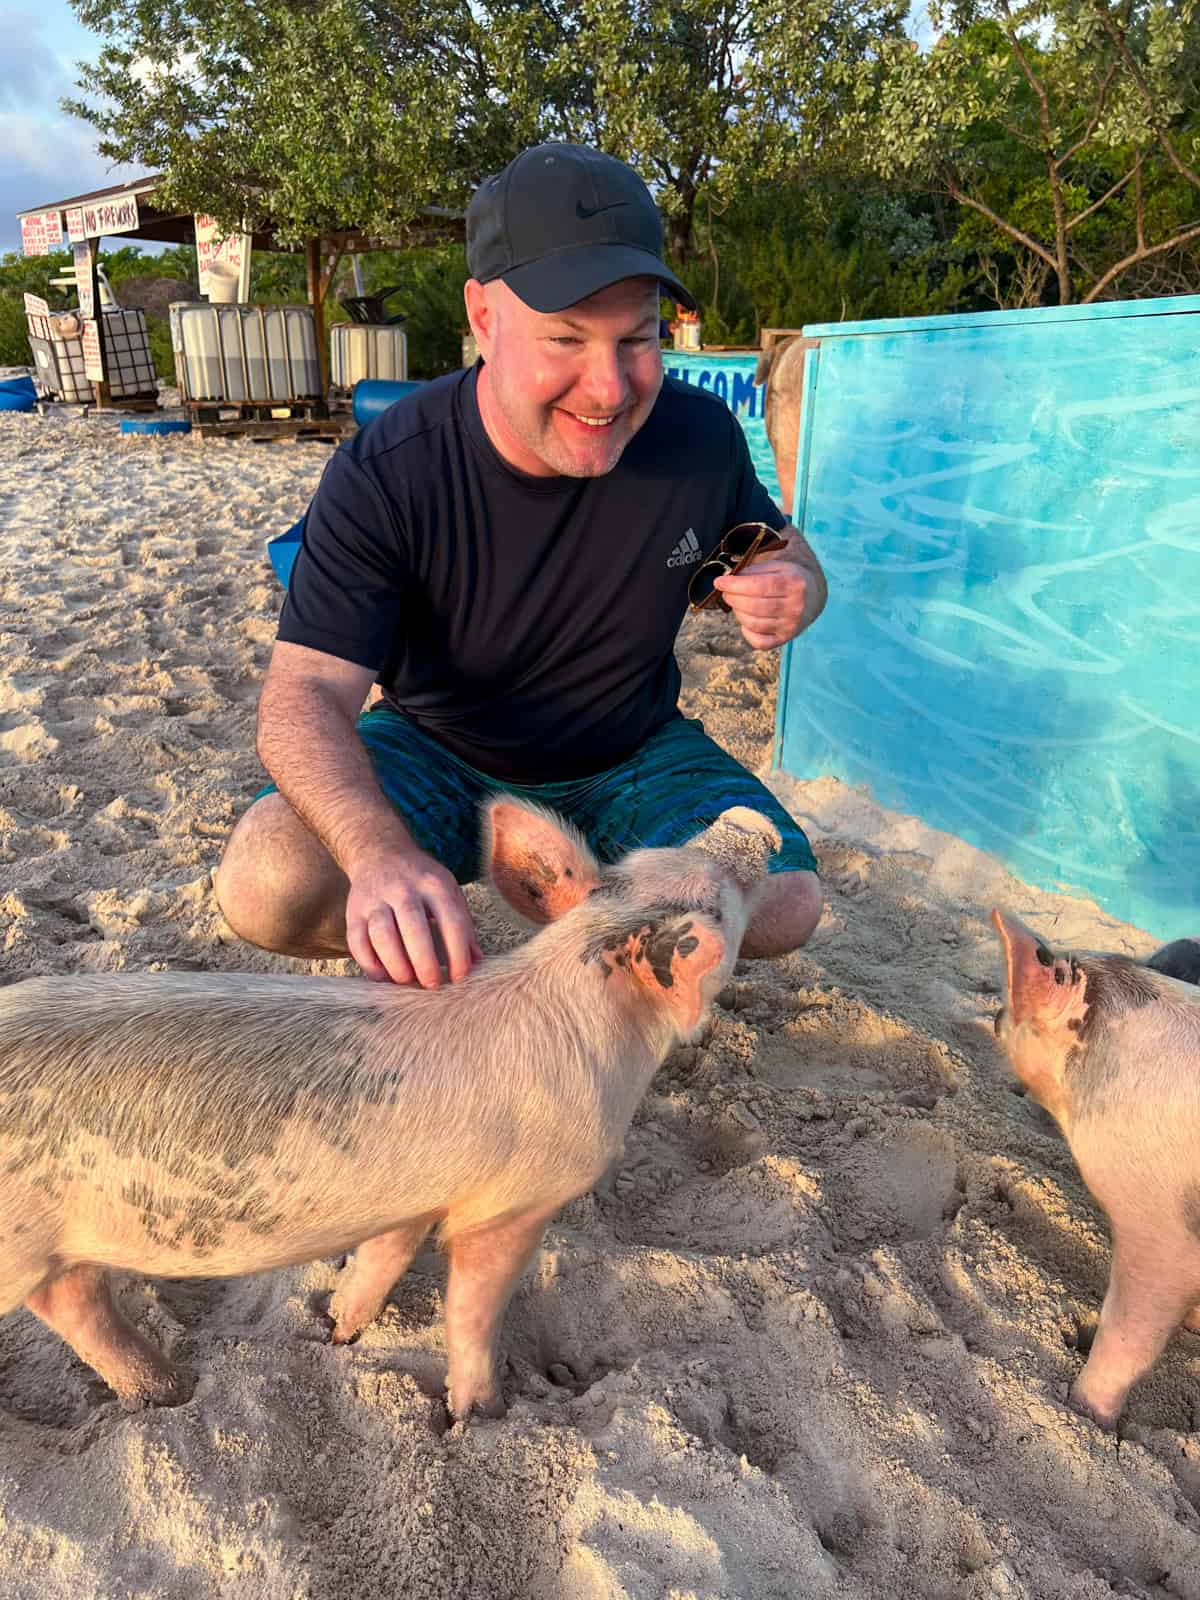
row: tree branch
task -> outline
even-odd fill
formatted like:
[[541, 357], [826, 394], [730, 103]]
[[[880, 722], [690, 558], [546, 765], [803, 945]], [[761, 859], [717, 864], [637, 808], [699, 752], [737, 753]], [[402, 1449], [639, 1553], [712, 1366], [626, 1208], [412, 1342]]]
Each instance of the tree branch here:
[[[1051, 131], [1048, 99], [1044, 87], [1032, 71], [1022, 44], [1015, 31], [1005, 28], [1005, 35], [1027, 81], [1038, 100], [1040, 110], [1039, 119], [1043, 133], [1043, 147], [1048, 157], [1052, 157], [1052, 149], [1053, 143]], [[1011, 16], [1007, 4], [1001, 0], [1001, 8], [1006, 19], [1011, 23]]]
[[1135, 174], [1139, 172], [1144, 156], [1144, 152], [1140, 152], [1133, 167], [1120, 179], [1110, 187], [1108, 191], [1084, 210], [1068, 221], [1067, 228], [1068, 232], [1096, 211], [1124, 187]]
[[1117, 65], [1113, 64], [1100, 87], [1098, 104], [1095, 113], [1081, 137], [1060, 157], [1055, 162], [1056, 169], [1061, 168], [1089, 142], [1102, 117], [1108, 92], [1117, 73]]
[[1093, 287], [1085, 297], [1083, 303], [1089, 303], [1097, 299], [1101, 292], [1116, 278], [1138, 262], [1177, 248], [1195, 238], [1200, 238], [1200, 224], [1180, 233], [1165, 241], [1149, 248], [1140, 248], [1110, 268]]
[[974, 209], [984, 216], [1003, 232], [1037, 255], [1057, 271], [1058, 263], [1053, 253], [1031, 236], [1005, 221], [985, 204], [962, 191], [952, 178], [946, 177], [945, 181], [948, 191], [955, 200]]
[[1102, 25], [1122, 57], [1136, 84], [1147, 108], [1155, 135], [1171, 163], [1179, 174], [1195, 187], [1200, 189], [1200, 175], [1182, 161], [1165, 129], [1155, 125], [1156, 107], [1153, 94], [1135, 58], [1129, 48], [1126, 38], [1116, 27], [1108, 13], [1106, 8], [1102, 3], [1095, 6]]
[[1010, 46], [1030, 87], [1037, 98], [1043, 141], [1043, 149], [1054, 214], [1056, 251], [1053, 264], [1059, 281], [1060, 303], [1068, 303], [1071, 297], [1070, 271], [1067, 247], [1065, 206], [1059, 174], [1060, 164], [1054, 154], [1054, 142], [1048, 95], [1044, 86], [1034, 73], [1018, 35], [1011, 25], [1011, 15], [1006, 0], [1000, 0], [1001, 9], [1009, 25], [1005, 30]]

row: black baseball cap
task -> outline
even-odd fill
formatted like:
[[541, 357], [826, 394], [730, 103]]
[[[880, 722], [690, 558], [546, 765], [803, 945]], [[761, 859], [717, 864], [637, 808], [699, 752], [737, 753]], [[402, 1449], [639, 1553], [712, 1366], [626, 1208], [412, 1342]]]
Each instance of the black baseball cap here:
[[588, 147], [556, 142], [532, 146], [478, 186], [466, 212], [466, 241], [469, 272], [482, 283], [501, 278], [521, 300], [538, 312], [557, 312], [622, 279], [635, 276], [657, 277], [668, 295], [692, 311], [697, 308], [693, 297], [662, 261], [662, 228], [657, 208], [647, 185], [627, 163]]

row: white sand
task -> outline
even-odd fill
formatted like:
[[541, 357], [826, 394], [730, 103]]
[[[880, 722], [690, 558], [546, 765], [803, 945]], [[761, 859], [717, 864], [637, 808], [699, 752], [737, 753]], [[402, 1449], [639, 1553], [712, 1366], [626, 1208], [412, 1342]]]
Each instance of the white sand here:
[[[651, 1086], [616, 1172], [559, 1218], [505, 1325], [513, 1408], [506, 1422], [444, 1431], [440, 1261], [424, 1253], [357, 1346], [327, 1346], [320, 1312], [336, 1263], [224, 1282], [122, 1281], [126, 1310], [200, 1377], [194, 1398], [179, 1410], [130, 1413], [26, 1311], [0, 1322], [0, 1596], [5, 1600], [437, 1600], [652, 1600], [1167, 1596], [1200, 1597], [1200, 1444], [1191, 1430], [1200, 1389], [1200, 1344], [1182, 1334], [1132, 1397], [1120, 1446], [1060, 1403], [1107, 1281], [1107, 1234], [1048, 1118], [1013, 1092], [991, 1036], [1001, 968], [986, 909], [1001, 902], [1059, 940], [1146, 954], [1153, 941], [1082, 904], [1028, 888], [977, 851], [826, 777], [776, 787], [814, 837], [828, 889], [827, 913], [806, 952], [740, 968], [702, 1048], [679, 1050]], [[324, 444], [122, 439], [111, 425], [0, 414], [0, 982], [47, 971], [291, 966], [224, 939], [210, 884], [223, 839], [261, 779], [252, 744], [255, 702], [280, 599], [263, 543], [299, 516], [330, 453]], [[751, 656], [728, 621], [704, 619], [684, 632], [687, 708], [756, 769], [769, 758], [776, 658]], [[472, 889], [487, 941], [502, 925]]]

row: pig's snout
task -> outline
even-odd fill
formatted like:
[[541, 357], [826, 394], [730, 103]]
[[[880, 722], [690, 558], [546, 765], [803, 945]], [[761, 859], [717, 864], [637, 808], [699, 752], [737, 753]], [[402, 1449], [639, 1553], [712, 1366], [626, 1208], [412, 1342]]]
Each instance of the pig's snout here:
[[735, 806], [727, 809], [691, 842], [718, 862], [743, 894], [753, 890], [766, 876], [770, 859], [782, 846], [778, 829], [769, 818], [745, 806]]

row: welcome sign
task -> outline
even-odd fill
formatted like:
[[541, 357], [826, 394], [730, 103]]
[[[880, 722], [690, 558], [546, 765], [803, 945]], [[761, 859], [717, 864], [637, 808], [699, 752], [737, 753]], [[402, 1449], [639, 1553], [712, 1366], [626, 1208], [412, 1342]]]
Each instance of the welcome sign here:
[[773, 453], [767, 437], [763, 415], [763, 387], [755, 385], [753, 380], [759, 357], [756, 351], [728, 355], [664, 352], [664, 371], [667, 376], [711, 393], [726, 404], [738, 419], [748, 444], [757, 475], [764, 486], [777, 502], [782, 497]]
[[758, 359], [755, 355], [718, 358], [714, 356], [681, 357], [677, 352], [672, 362], [664, 362], [664, 370], [667, 375], [709, 391], [722, 400], [740, 417], [756, 418], [760, 416], [762, 389], [754, 385], [753, 376]]

